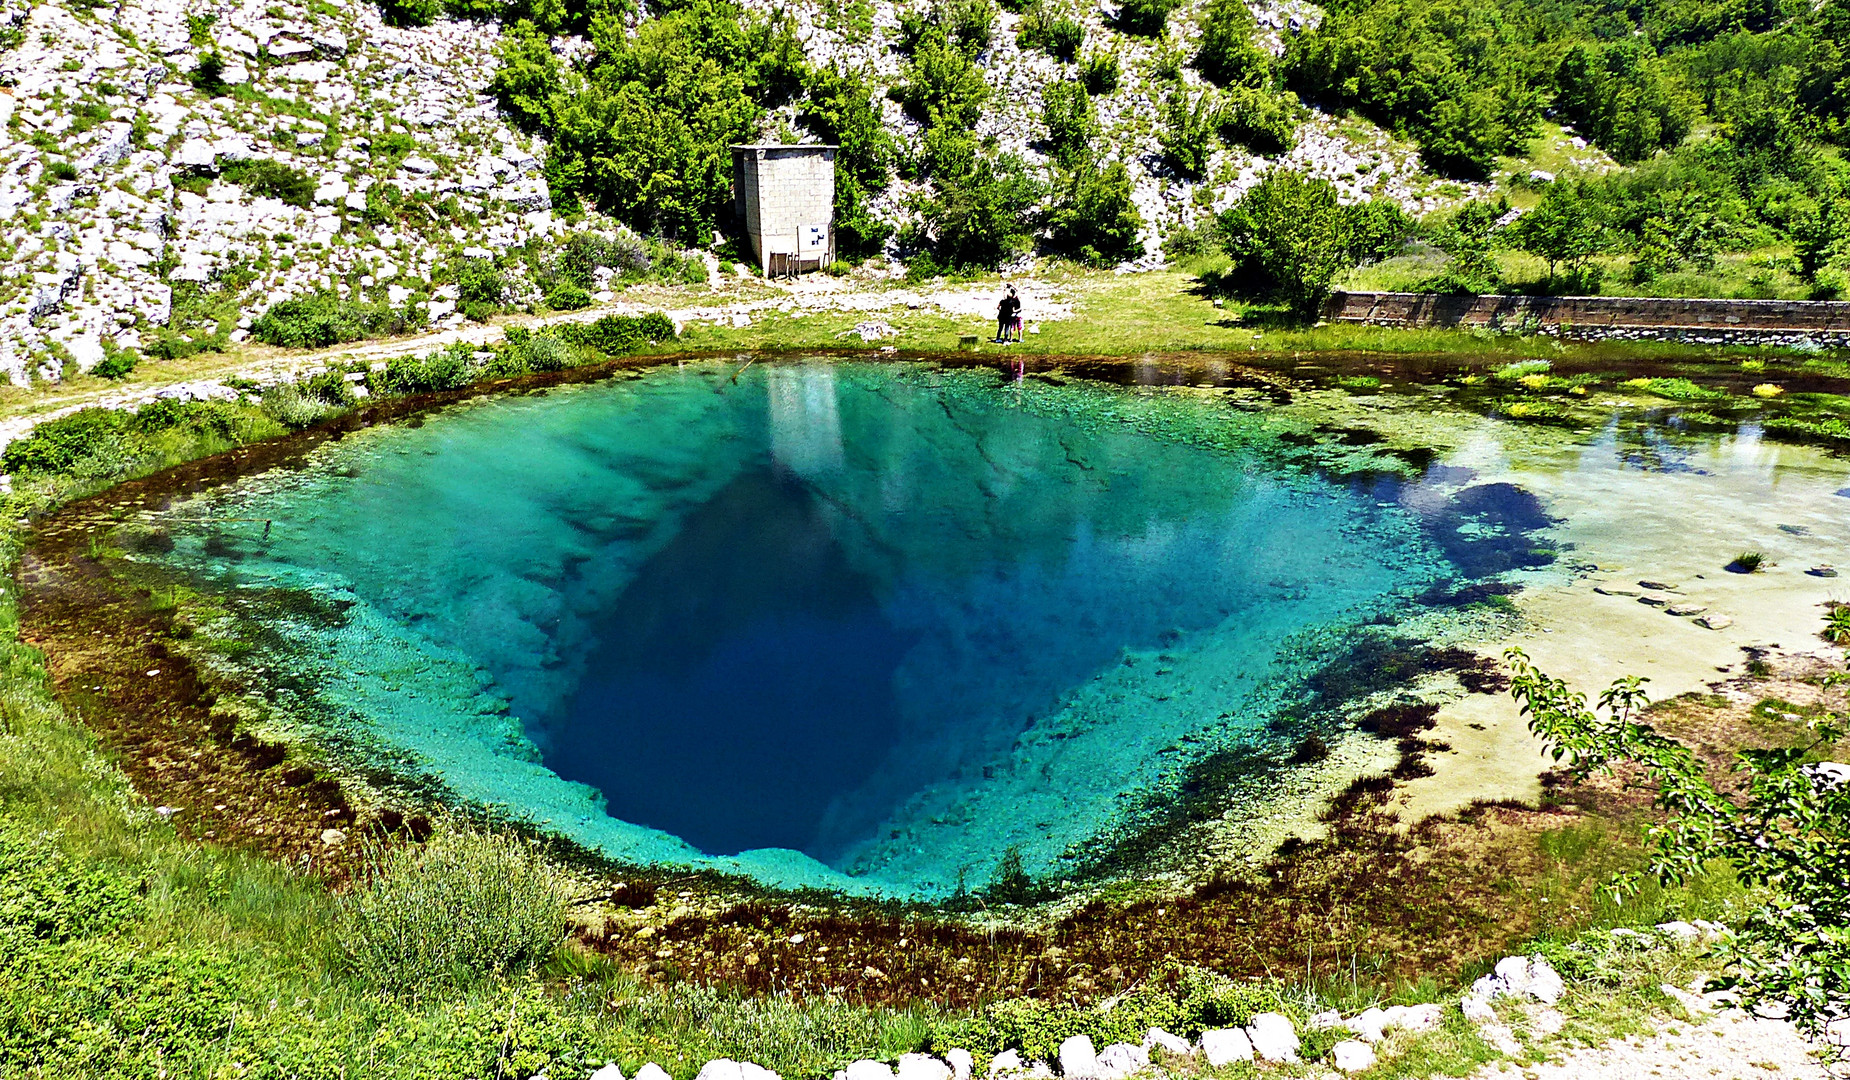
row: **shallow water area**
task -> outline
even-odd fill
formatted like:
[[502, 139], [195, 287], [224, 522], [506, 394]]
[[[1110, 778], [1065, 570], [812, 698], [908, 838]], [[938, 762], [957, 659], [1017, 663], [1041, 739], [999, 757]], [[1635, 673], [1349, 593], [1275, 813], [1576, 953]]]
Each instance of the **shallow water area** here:
[[664, 365], [635, 377], [456, 404], [411, 423], [367, 429], [315, 450], [304, 467], [253, 475], [177, 505], [152, 520], [174, 542], [135, 554], [234, 602], [248, 643], [209, 662], [270, 687], [267, 706], [366, 757], [436, 781], [451, 796], [553, 829], [621, 860], [741, 871], [766, 882], [929, 899], [983, 884], [1013, 851], [1036, 878], [1079, 872], [1157, 791], [1183, 783], [1189, 762], [1233, 746], [1284, 743], [1267, 725], [1297, 700], [1324, 653], [1362, 624], [1395, 618], [1461, 570], [1423, 520], [1393, 499], [1394, 478], [1341, 483], [1304, 464], [1294, 425], [1213, 394], [1184, 397], [1088, 383], [1005, 382], [995, 372], [903, 364]]

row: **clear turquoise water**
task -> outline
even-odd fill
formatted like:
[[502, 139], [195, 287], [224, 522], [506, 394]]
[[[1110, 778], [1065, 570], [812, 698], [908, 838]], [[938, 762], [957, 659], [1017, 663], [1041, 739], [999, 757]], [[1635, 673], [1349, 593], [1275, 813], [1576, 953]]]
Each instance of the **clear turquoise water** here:
[[[1189, 756], [1267, 740], [1266, 726], [1346, 628], [1408, 609], [1434, 585], [1477, 567], [1471, 537], [1415, 517], [1373, 481], [1338, 483], [1293, 465], [1273, 420], [1207, 393], [1189, 398], [1086, 383], [1006, 385], [995, 373], [883, 364], [711, 364], [656, 368], [637, 377], [464, 403], [411, 423], [364, 430], [317, 450], [307, 466], [238, 480], [163, 512], [176, 546], [151, 558], [265, 612], [255, 650], [224, 662], [266, 687], [272, 706], [358, 756], [439, 782], [448, 797], [535, 822], [620, 859], [739, 871], [770, 882], [929, 899], [984, 880], [1011, 847], [1038, 877], [1078, 864], [1101, 833], [1127, 826], [1124, 807], [1176, 780]], [[277, 589], [306, 592], [322, 604], [265, 604]]]

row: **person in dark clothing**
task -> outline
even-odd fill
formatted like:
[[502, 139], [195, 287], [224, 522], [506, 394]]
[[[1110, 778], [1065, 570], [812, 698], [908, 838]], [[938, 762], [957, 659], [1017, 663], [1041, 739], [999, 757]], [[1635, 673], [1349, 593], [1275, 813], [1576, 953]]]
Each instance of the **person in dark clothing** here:
[[997, 312], [997, 327], [996, 342], [1007, 343], [1010, 339], [1010, 333], [1012, 329], [1019, 335], [1019, 315], [1021, 304], [1014, 287], [1010, 286], [999, 304]]

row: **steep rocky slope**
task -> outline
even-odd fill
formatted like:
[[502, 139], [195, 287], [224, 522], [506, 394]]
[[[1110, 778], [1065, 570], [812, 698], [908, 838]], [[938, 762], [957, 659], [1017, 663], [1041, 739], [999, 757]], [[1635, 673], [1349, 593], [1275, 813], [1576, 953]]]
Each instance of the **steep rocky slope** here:
[[[483, 91], [494, 68], [495, 26], [446, 20], [418, 30], [389, 27], [366, 0], [242, 3], [123, 0], [114, 8], [82, 0], [54, 0], [0, 13], [0, 197], [0, 371], [15, 386], [62, 377], [66, 363], [87, 372], [124, 349], [166, 357], [243, 340], [254, 317], [279, 300], [325, 291], [374, 300], [441, 327], [459, 324], [455, 280], [455, 266], [564, 233], [541, 173], [546, 146], [511, 127]], [[1160, 165], [1156, 137], [1160, 94], [1152, 70], [1164, 57], [1192, 54], [1200, 2], [1174, 13], [1167, 42], [1124, 36], [1109, 28], [1107, 6], [1080, 12], [1090, 49], [1115, 48], [1124, 66], [1123, 87], [1098, 101], [1102, 151], [1131, 166], [1147, 254], [1126, 268], [1160, 263], [1162, 233], [1227, 205], [1272, 163], [1237, 149], [1219, 148], [1200, 183], [1171, 176]], [[1436, 185], [1409, 147], [1360, 122], [1311, 114], [1287, 159], [1337, 182], [1350, 197], [1388, 196], [1419, 212], [1468, 193], [1462, 185]], [[1075, 78], [1074, 66], [1015, 44], [1020, 16], [1003, 12], [980, 64], [997, 93], [979, 132], [1045, 170], [1040, 90], [1050, 82]], [[790, 8], [811, 63], [863, 65], [883, 84], [897, 80], [902, 60], [889, 47], [902, 5], [881, 0], [852, 18], [837, 5], [806, 0]], [[1255, 9], [1262, 39], [1272, 47], [1318, 12], [1300, 0], [1267, 0]], [[903, 219], [911, 188], [902, 181], [880, 197], [878, 213]], [[918, 126], [886, 101], [888, 125], [909, 145], [919, 142]], [[799, 133], [789, 106], [765, 118], [767, 138]], [[510, 304], [539, 299], [532, 282], [507, 274]], [[616, 231], [593, 213], [572, 227]], [[585, 43], [563, 38], [555, 50], [570, 56]]]

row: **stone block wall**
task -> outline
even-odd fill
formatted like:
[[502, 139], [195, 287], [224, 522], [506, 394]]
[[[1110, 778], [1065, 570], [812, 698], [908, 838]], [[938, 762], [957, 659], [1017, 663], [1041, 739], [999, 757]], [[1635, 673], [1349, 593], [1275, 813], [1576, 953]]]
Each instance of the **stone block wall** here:
[[1688, 341], [1693, 343], [1850, 344], [1850, 302], [1601, 297], [1460, 296], [1410, 293], [1336, 292], [1326, 303], [1322, 314], [1326, 321], [1388, 326], [1485, 328], [1540, 333], [1579, 339], [1644, 339]]
[[831, 252], [835, 156], [833, 147], [801, 146], [779, 147], [735, 147], [735, 197], [763, 271], [768, 273], [773, 253], [793, 253], [797, 250], [798, 230], [805, 225], [826, 224], [831, 225]]

